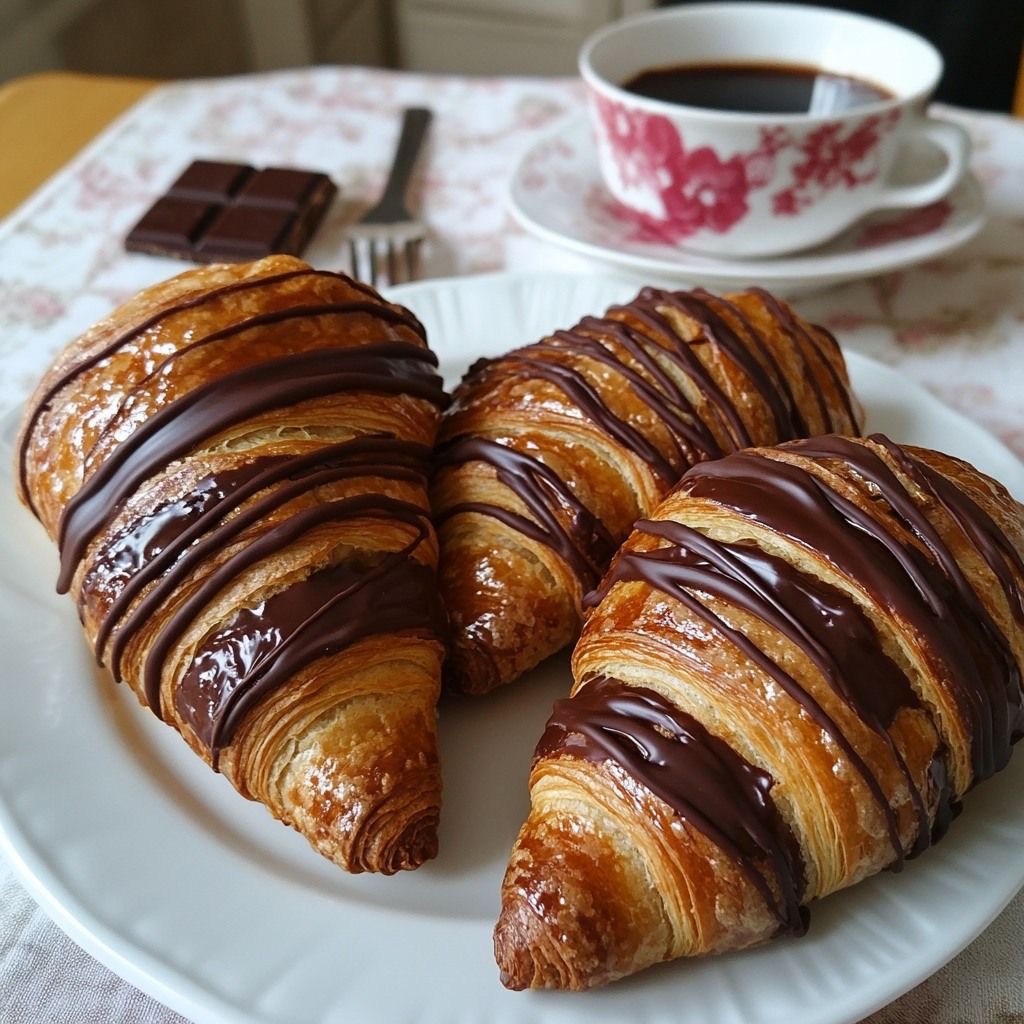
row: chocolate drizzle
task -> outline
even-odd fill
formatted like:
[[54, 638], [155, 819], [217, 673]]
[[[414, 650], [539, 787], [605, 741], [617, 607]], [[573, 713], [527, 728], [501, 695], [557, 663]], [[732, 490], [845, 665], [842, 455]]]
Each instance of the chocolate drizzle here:
[[[181, 313], [198, 309], [235, 294], [277, 285], [297, 279], [314, 278], [340, 279], [354, 289], [372, 298], [376, 295], [370, 287], [339, 273], [305, 268], [262, 277], [248, 278], [182, 298], [161, 309], [64, 370], [37, 399], [22, 434], [18, 459], [21, 488], [33, 511], [37, 511], [27, 483], [27, 457], [29, 441], [40, 418], [60, 391], [82, 374], [96, 367], [127, 345], [141, 338], [168, 319]], [[401, 323], [425, 340], [425, 333], [421, 323], [407, 310], [391, 309], [392, 322]], [[374, 311], [385, 308], [374, 304]]]
[[[364, 313], [391, 324], [408, 324], [406, 316], [401, 312], [370, 301], [347, 301], [342, 302], [299, 304], [280, 309], [274, 309], [241, 319], [219, 330], [182, 344], [162, 360], [154, 371], [141, 379], [132, 390], [127, 393], [119, 411], [122, 416], [130, 409], [137, 396], [147, 396], [149, 387], [158, 377], [170, 378], [177, 363], [216, 343], [240, 336], [256, 329], [281, 325], [293, 320], [304, 320]], [[406, 344], [414, 351], [424, 353], [424, 359], [436, 366], [436, 358], [425, 348], [411, 343], [391, 341], [391, 344]], [[106, 427], [104, 433], [111, 431], [116, 423], [116, 419]]]
[[595, 423], [610, 437], [629, 451], [634, 453], [660, 477], [666, 487], [677, 477], [678, 473], [652, 442], [639, 430], [627, 421], [614, 414], [605, 403], [597, 390], [580, 370], [551, 360], [553, 347], [540, 344], [511, 354], [502, 361], [501, 372], [504, 377], [528, 380], [543, 379], [553, 384], [563, 391], [585, 416]]
[[[644, 553], [630, 551], [622, 557], [629, 564], [634, 557], [672, 563], [673, 584], [699, 590], [727, 601], [762, 620], [804, 651], [817, 668], [855, 713], [879, 732], [891, 725], [900, 709], [919, 705], [907, 677], [881, 649], [876, 631], [862, 609], [842, 591], [793, 567], [783, 559], [763, 551], [751, 543], [720, 543], [683, 524], [666, 520], [638, 520], [636, 530], [668, 541], [674, 546]], [[623, 578], [616, 569], [611, 578]]]
[[[412, 504], [378, 495], [361, 495], [303, 509], [267, 531], [216, 567], [192, 593], [174, 611], [149, 647], [143, 672], [143, 689], [150, 708], [160, 717], [160, 687], [165, 663], [172, 650], [205, 606], [234, 579], [257, 563], [277, 554], [304, 534], [320, 525], [371, 516], [406, 522], [416, 530], [415, 538], [402, 550], [388, 554], [376, 568], [353, 568], [356, 590], [366, 586], [391, 569], [394, 563], [408, 558], [429, 531], [424, 522], [422, 510]], [[356, 635], [366, 635], [386, 629], [386, 622], [371, 619], [361, 623], [350, 622], [348, 627]], [[252, 685], [255, 666], [231, 690], [237, 701]], [[432, 621], [441, 622], [440, 606], [436, 596], [429, 609]], [[265, 614], [257, 616], [269, 630], [275, 627]], [[288, 599], [274, 604], [287, 613]], [[189, 706], [199, 707], [199, 700], [188, 700]], [[262, 684], [258, 692], [262, 694], [271, 684]], [[282, 593], [290, 593], [291, 586]]]
[[[843, 406], [849, 423], [856, 424], [859, 420], [848, 385], [841, 377], [833, 358], [840, 353], [838, 344], [833, 336], [821, 326], [815, 325], [814, 331], [809, 331], [791, 309], [762, 288], [753, 287], [748, 290], [759, 297], [769, 311], [787, 331], [804, 339], [833, 383], [835, 395]], [[807, 372], [806, 379], [814, 384], [815, 398], [827, 433], [839, 430], [839, 425], [831, 415], [823, 391], [817, 384], [817, 378], [808, 361], [803, 346], [797, 347]], [[826, 340], [832, 351], [832, 358], [822, 350], [821, 338]]]
[[[556, 332], [548, 341], [552, 348], [564, 348], [610, 367], [622, 375], [633, 390], [642, 398], [658, 420], [668, 428], [677, 452], [678, 464], [686, 464], [699, 458], [715, 458], [723, 454], [722, 449], [679, 385], [661, 366], [651, 349], [656, 348], [649, 339], [624, 324], [609, 318], [604, 320], [588, 317], [574, 330]], [[642, 366], [652, 379], [653, 383], [620, 359], [605, 344], [586, 334], [587, 330], [594, 331], [612, 340]]]
[[[481, 461], [494, 466], [497, 479], [515, 493], [531, 512], [532, 520], [504, 508], [483, 502], [462, 502], [445, 510], [437, 520], [437, 525], [462, 512], [477, 512], [498, 519], [524, 535], [551, 547], [576, 574], [586, 589], [596, 583], [615, 548], [615, 542], [603, 525], [576, 497], [558, 474], [536, 458], [512, 448], [484, 438], [464, 436], [442, 447], [436, 454], [436, 466], [457, 465], [470, 461]], [[560, 514], [568, 518], [568, 524], [563, 524]]]
[[885, 818], [897, 867], [905, 857], [898, 820], [878, 779], [832, 717], [796, 678], [738, 629], [728, 624], [697, 596], [699, 592], [718, 598], [768, 624], [804, 652], [853, 711], [889, 745], [912, 793], [918, 816], [918, 851], [928, 845], [928, 820], [923, 798], [886, 730], [902, 707], [917, 706], [917, 700], [905, 676], [881, 649], [874, 629], [856, 603], [835, 588], [750, 545], [719, 543], [677, 522], [640, 520], [636, 529], [669, 541], [671, 546], [642, 551], [630, 548], [621, 553], [601, 586], [604, 593], [617, 583], [640, 580], [672, 597], [734, 644], [741, 652], [777, 683], [834, 742], [863, 780]]
[[435, 357], [427, 350], [406, 342], [388, 342], [343, 349], [325, 349], [269, 360], [223, 376], [167, 404], [115, 448], [67, 504], [60, 521], [59, 538], [62, 565], [57, 589], [65, 593], [89, 543], [121, 502], [149, 477], [221, 430], [255, 415], [301, 401], [345, 391], [367, 391], [413, 395], [442, 405], [444, 394], [432, 364]]
[[372, 566], [344, 563], [325, 568], [265, 599], [257, 608], [239, 610], [230, 621], [204, 638], [174, 692], [175, 708], [212, 752], [215, 768], [219, 751], [232, 740], [243, 717], [261, 698], [309, 664], [334, 653], [367, 636], [413, 630], [436, 638], [445, 635], [446, 619], [437, 594], [433, 571], [410, 556], [428, 533], [418, 508], [381, 497], [365, 496], [319, 507], [320, 515], [297, 516], [249, 549], [242, 551], [214, 573], [193, 598], [172, 617], [160, 635], [147, 662], [146, 685], [152, 707], [157, 705], [162, 659], [187, 626], [196, 610], [231, 578], [317, 522], [377, 514], [401, 519], [419, 527], [415, 538], [401, 550], [385, 554]]
[[265, 474], [269, 465], [287, 465], [287, 457], [257, 459], [248, 464], [205, 477], [183, 496], [148, 510], [126, 528], [113, 535], [107, 535], [91, 561], [83, 582], [80, 607], [85, 594], [105, 593], [111, 596], [108, 608], [99, 626], [94, 644], [98, 660], [102, 663], [102, 653], [112, 627], [142, 589], [174, 564], [178, 557], [193, 539], [209, 528], [210, 522], [237, 503], [237, 495], [253, 477]]
[[[793, 443], [787, 450], [814, 460], [839, 460], [852, 469], [886, 504], [891, 524], [860, 508], [802, 468], [752, 452], [738, 453], [721, 462], [703, 464], [690, 471], [679, 486], [686, 493], [718, 502], [823, 555], [839, 571], [868, 591], [879, 605], [910, 626], [949, 685], [969, 725], [973, 781], [983, 780], [1008, 762], [1012, 744], [1023, 725], [1020, 672], [1007, 640], [979, 601], [949, 549], [882, 458], [868, 446], [841, 437], [831, 436]], [[987, 529], [976, 505], [962, 493], [955, 502], [959, 515], [972, 524], [965, 537], [999, 534], [993, 523]], [[975, 547], [986, 561], [1005, 547], [994, 542]], [[898, 537], [891, 526], [907, 531], [924, 547]]]
[[[119, 566], [127, 578], [100, 625], [94, 647], [99, 658], [116, 623], [147, 584], [156, 584], [125, 618], [117, 632], [110, 653], [110, 666], [117, 679], [125, 646], [136, 631], [176, 589], [203, 562], [251, 526], [288, 501], [327, 483], [355, 477], [370, 476], [426, 483], [429, 452], [424, 446], [385, 437], [360, 437], [334, 445], [328, 445], [301, 456], [261, 458], [235, 470], [204, 478], [195, 489], [195, 498], [174, 502], [133, 524], [99, 552], [89, 572], [111, 576]], [[239, 514], [224, 518], [248, 500], [246, 507]], [[123, 566], [125, 553], [130, 553], [128, 566]], [[267, 492], [250, 502], [261, 491]]]
[[[727, 434], [735, 446], [746, 446], [751, 440], [739, 411], [695, 353], [694, 348], [709, 341], [705, 336], [691, 343], [683, 341], [673, 325], [656, 310], [657, 303], [642, 301], [660, 293], [645, 288], [629, 305], [611, 307], [604, 318], [587, 317], [569, 334], [570, 338], [582, 335], [583, 331], [610, 337], [643, 366], [656, 380], [662, 393], [669, 401], [692, 413], [691, 430], [700, 432], [696, 455], [715, 459], [726, 452], [704, 420], [698, 416], [683, 387], [662, 365], [662, 359], [702, 397], [722, 434]], [[638, 322], [644, 330], [636, 328], [627, 321], [627, 317]]]
[[[798, 846], [770, 796], [772, 777], [743, 759], [730, 745], [707, 731], [699, 721], [677, 708], [655, 691], [642, 687], [629, 687], [614, 678], [593, 676], [571, 699], [558, 701], [535, 753], [538, 758], [563, 753], [598, 762], [610, 760], [618, 764], [731, 857], [764, 898], [783, 931], [799, 936], [806, 930], [807, 916], [800, 906], [806, 883]], [[777, 881], [778, 897], [762, 873], [767, 867]]]
[[979, 552], [997, 577], [1006, 597], [1010, 610], [1017, 622], [1024, 624], [1024, 591], [1018, 581], [1024, 579], [1024, 562], [1006, 536], [985, 511], [940, 473], [919, 459], [915, 458], [882, 435], [874, 434], [868, 439], [883, 446], [904, 472], [945, 509]]
[[[570, 330], [559, 330], [543, 341], [492, 360], [481, 360], [471, 367], [456, 395], [456, 405], [471, 403], [493, 378], [541, 379], [557, 386], [588, 420], [650, 467], [666, 490], [690, 464], [721, 457], [731, 450], [754, 444], [739, 407], [726, 395], [696, 351], [700, 345], [715, 345], [741, 372], [772, 414], [778, 441], [806, 435], [811, 429], [767, 339], [737, 305], [701, 290], [672, 292], [647, 287], [629, 304], [611, 307], [604, 318], [586, 317]], [[483, 513], [556, 550], [586, 587], [593, 585], [595, 562], [599, 572], [603, 563], [589, 549], [596, 517], [578, 504], [566, 485], [555, 482], [539, 460], [525, 454], [503, 455], [506, 444], [457, 435], [438, 459], [441, 467], [477, 460], [493, 466], [497, 476], [529, 509], [532, 519], [488, 502], [464, 502], [443, 511], [445, 520], [460, 512]], [[767, 311], [794, 343], [826, 429], [856, 430], [857, 419], [844, 382], [812, 332], [807, 331], [786, 307], [755, 289]], [[586, 361], [597, 362], [617, 375], [665, 430], [675, 452], [668, 459], [640, 428], [613, 413], [587, 375]], [[805, 348], [818, 356], [845, 404], [848, 420], [833, 416]], [[700, 334], [694, 341], [683, 340], [672, 318], [676, 313], [698, 323]], [[578, 529], [568, 532], [558, 524], [558, 512], [569, 507]], [[726, 311], [743, 336], [722, 315]], [[700, 409], [688, 395], [700, 395]]]
[[[737, 305], [700, 289], [689, 292], [644, 288], [629, 306], [620, 308], [643, 317], [663, 335], [670, 338], [676, 333], [664, 311], [673, 310], [698, 323], [703, 341], [713, 343], [741, 368], [754, 390], [770, 409], [775, 423], [776, 437], [780, 441], [798, 437], [808, 433], [808, 426], [776, 359], [764, 337], [744, 315]], [[744, 327], [751, 344], [746, 343], [715, 309], [716, 303], [722, 310], [727, 309]], [[738, 448], [750, 444], [751, 440], [745, 430], [746, 439], [738, 443]], [[771, 376], [764, 368], [762, 361], [771, 368]], [[818, 387], [812, 376], [810, 383]], [[676, 342], [676, 351], [682, 347]], [[754, 353], [760, 353], [760, 361]]]

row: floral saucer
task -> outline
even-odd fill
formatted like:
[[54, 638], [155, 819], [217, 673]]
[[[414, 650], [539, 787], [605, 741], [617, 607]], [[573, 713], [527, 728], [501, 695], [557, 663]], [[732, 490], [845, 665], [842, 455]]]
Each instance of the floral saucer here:
[[[602, 182], [589, 123], [579, 120], [536, 143], [521, 159], [511, 179], [509, 205], [514, 218], [528, 231], [546, 241], [620, 269], [688, 283], [722, 287], [758, 285], [791, 294], [901, 269], [946, 253], [973, 238], [985, 221], [985, 203], [981, 185], [970, 173], [946, 199], [922, 208], [882, 212], [866, 217], [824, 245], [792, 255], [760, 259], [722, 259], [691, 252], [659, 238], [656, 225], [639, 220], [612, 197]], [[915, 180], [931, 153], [909, 152], [898, 170], [900, 179]]]

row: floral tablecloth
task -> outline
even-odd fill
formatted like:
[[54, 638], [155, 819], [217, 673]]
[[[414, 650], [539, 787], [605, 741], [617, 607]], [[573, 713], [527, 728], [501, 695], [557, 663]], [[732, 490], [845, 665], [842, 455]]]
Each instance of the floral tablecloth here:
[[[344, 191], [307, 255], [315, 264], [343, 267], [341, 236], [354, 208], [370, 202], [383, 181], [402, 106], [429, 103], [437, 115], [417, 187], [432, 237], [424, 266], [430, 276], [463, 275], [506, 268], [585, 269], [585, 261], [524, 234], [512, 221], [503, 199], [516, 158], [543, 134], [581, 116], [583, 90], [571, 79], [429, 77], [356, 68], [321, 68], [268, 75], [172, 84], [156, 90], [110, 128], [0, 227], [0, 417], [21, 403], [56, 348], [137, 288], [182, 269], [173, 261], [125, 256], [120, 240], [147, 205], [195, 156], [240, 160], [257, 166], [284, 163], [327, 171]], [[803, 296], [795, 302], [801, 312], [835, 331], [843, 344], [897, 368], [991, 431], [1024, 458], [1024, 121], [948, 109], [941, 112], [965, 125], [974, 140], [973, 170], [987, 192], [989, 215], [985, 229], [965, 247], [924, 266]], [[44, 917], [0, 857], [0, 1021], [165, 1022], [182, 1020], [93, 962]], [[979, 939], [933, 977], [871, 1018], [872, 1024], [951, 1024], [1024, 1021], [1024, 896], [1019, 896]]]

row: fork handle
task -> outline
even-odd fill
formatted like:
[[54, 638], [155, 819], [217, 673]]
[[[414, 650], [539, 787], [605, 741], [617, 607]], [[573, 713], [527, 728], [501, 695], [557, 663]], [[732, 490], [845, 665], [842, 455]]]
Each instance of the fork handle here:
[[431, 110], [424, 108], [407, 108], [404, 112], [398, 144], [380, 204], [403, 204], [410, 179], [425, 136], [433, 115]]

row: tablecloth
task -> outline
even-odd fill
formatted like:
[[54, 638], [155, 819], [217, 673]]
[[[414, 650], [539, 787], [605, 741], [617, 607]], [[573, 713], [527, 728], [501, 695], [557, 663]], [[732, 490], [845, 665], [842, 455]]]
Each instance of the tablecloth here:
[[[125, 258], [120, 240], [148, 203], [196, 156], [306, 166], [329, 172], [344, 190], [308, 255], [317, 265], [341, 266], [341, 233], [354, 208], [368, 203], [380, 188], [395, 139], [399, 109], [428, 102], [437, 116], [416, 191], [432, 236], [424, 267], [431, 276], [462, 275], [506, 268], [583, 269], [583, 260], [524, 234], [514, 225], [504, 201], [510, 170], [534, 140], [581, 115], [583, 91], [576, 80], [426, 76], [356, 68], [315, 68], [257, 76], [175, 83], [160, 88], [122, 117], [0, 227], [0, 416], [21, 403], [54, 350], [134, 290], [182, 268], [172, 261]], [[802, 296], [796, 304], [801, 312], [837, 332], [843, 344], [895, 367], [980, 423], [1024, 458], [1024, 123], [1012, 118], [946, 108], [941, 113], [962, 123], [974, 138], [973, 170], [986, 189], [990, 216], [983, 231], [965, 247], [923, 266]], [[38, 909], [0, 856], [0, 1022], [177, 1022], [183, 1019], [123, 982], [82, 952]], [[929, 980], [870, 1018], [871, 1024], [973, 1024], [1024, 1021], [1024, 896], [1019, 895], [981, 937]]]

